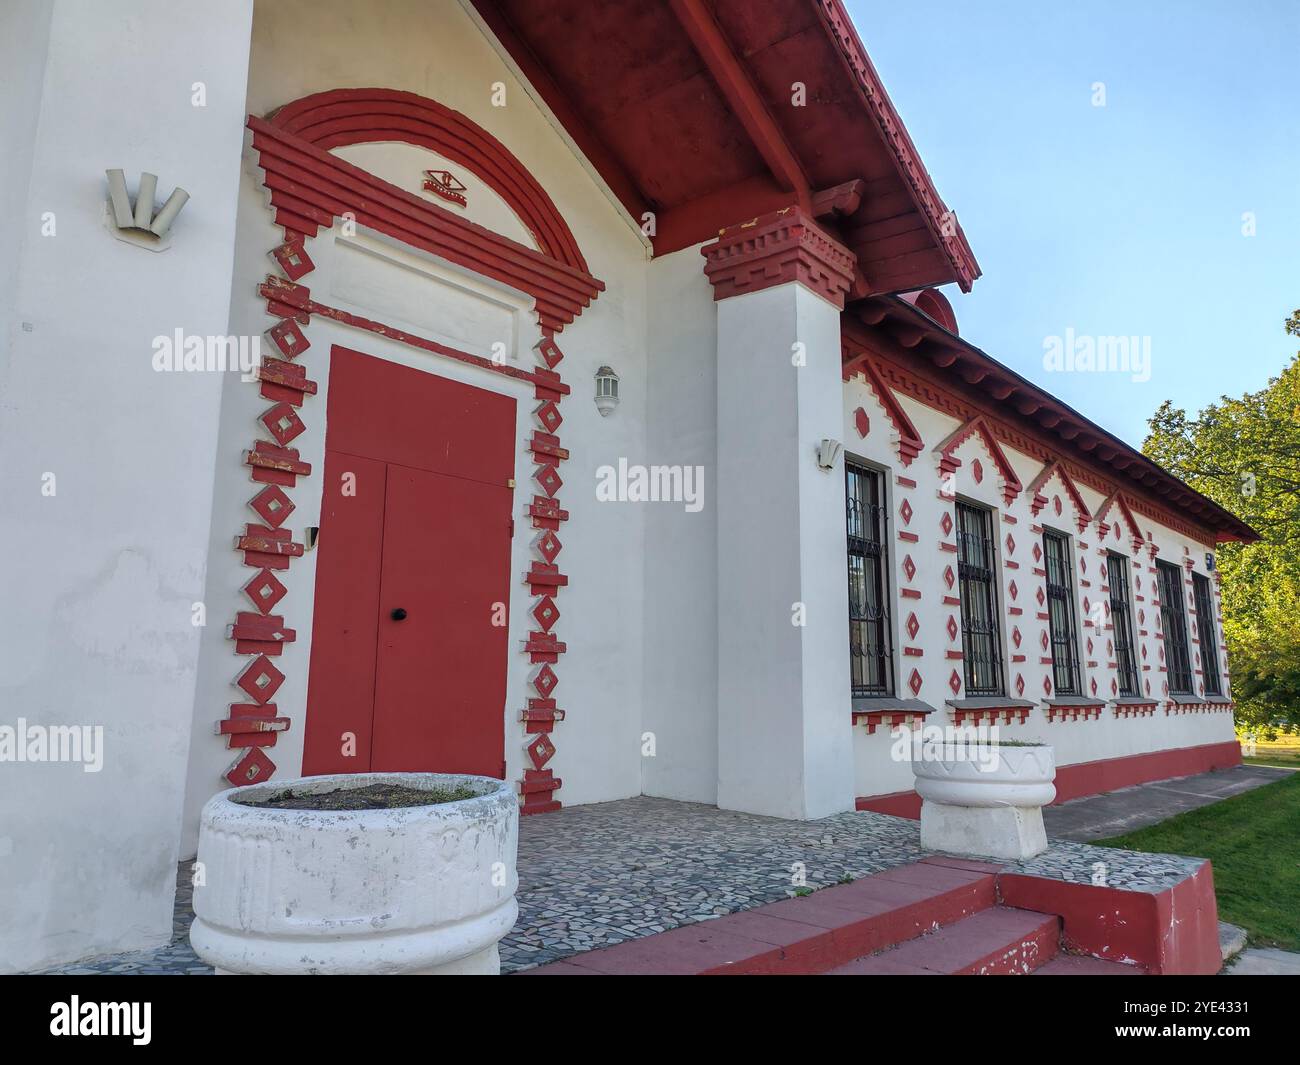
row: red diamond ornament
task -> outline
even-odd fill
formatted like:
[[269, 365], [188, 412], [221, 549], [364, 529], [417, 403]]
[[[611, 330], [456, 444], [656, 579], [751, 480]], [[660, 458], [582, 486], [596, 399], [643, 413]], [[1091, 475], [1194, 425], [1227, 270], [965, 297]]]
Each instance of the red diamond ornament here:
[[262, 568], [242, 589], [257, 610], [264, 615], [271, 611], [287, 592], [285, 587], [271, 571]]

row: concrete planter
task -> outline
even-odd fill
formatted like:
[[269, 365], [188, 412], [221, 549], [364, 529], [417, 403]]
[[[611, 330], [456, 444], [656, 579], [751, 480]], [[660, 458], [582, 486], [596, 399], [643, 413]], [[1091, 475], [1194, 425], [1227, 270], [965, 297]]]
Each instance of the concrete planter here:
[[[442, 774], [336, 774], [250, 786], [215, 795], [202, 810], [198, 854], [204, 879], [196, 884], [191, 942], [196, 952], [221, 973], [300, 974], [498, 974], [498, 943], [516, 921], [518, 804], [508, 784], [491, 778]], [[441, 804], [377, 810], [311, 810], [250, 807], [231, 801], [236, 796], [268, 797], [291, 788], [298, 796], [383, 783], [424, 790], [467, 786], [479, 792], [475, 797]]]
[[1049, 746], [995, 746], [982, 748], [980, 758], [960, 757], [972, 748], [925, 752], [927, 756], [913, 762], [917, 792], [923, 800], [921, 814], [921, 846], [933, 850], [1015, 860], [1027, 858], [1046, 850], [1047, 842], [1040, 808], [1056, 798], [1054, 750]]

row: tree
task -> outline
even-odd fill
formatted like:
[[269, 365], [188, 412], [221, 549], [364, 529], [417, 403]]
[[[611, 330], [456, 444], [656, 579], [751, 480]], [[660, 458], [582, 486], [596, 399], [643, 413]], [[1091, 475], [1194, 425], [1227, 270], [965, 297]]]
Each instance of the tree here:
[[[1200, 492], [1241, 517], [1262, 535], [1258, 544], [1221, 544], [1216, 561], [1222, 576], [1223, 625], [1229, 656], [1238, 723], [1259, 726], [1279, 719], [1300, 727], [1300, 358], [1298, 354], [1264, 389], [1235, 398], [1224, 396], [1192, 418], [1166, 400], [1149, 421], [1150, 432], [1143, 445], [1143, 452]], [[1300, 337], [1299, 309], [1285, 323], [1288, 334]]]

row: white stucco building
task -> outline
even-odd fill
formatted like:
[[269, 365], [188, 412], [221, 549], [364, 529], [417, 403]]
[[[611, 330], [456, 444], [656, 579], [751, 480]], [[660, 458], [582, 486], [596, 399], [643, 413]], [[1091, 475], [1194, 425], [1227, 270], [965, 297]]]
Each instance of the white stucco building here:
[[[583, 4], [573, 0], [115, 0], [2, 0], [1, 197], [14, 237], [0, 246], [0, 473], [4, 494], [3, 724], [102, 726], [102, 767], [31, 760], [0, 763], [0, 970], [15, 971], [167, 941], [177, 860], [193, 855], [200, 805], [229, 784], [322, 772], [403, 769], [476, 771], [516, 782], [525, 814], [646, 793], [796, 819], [859, 807], [914, 814], [910, 766], [890, 754], [894, 724], [985, 722], [1056, 746], [1061, 798], [1237, 762], [1213, 557], [1217, 541], [1254, 537], [1242, 523], [960, 336], [943, 284], [969, 290], [980, 272], [960, 228], [937, 194], [838, 0]], [[164, 238], [119, 223], [105, 171], [121, 169], [134, 201], [143, 172], [157, 175], [156, 208], [180, 185], [191, 197]], [[216, 364], [241, 341], [264, 355], [251, 374]]]

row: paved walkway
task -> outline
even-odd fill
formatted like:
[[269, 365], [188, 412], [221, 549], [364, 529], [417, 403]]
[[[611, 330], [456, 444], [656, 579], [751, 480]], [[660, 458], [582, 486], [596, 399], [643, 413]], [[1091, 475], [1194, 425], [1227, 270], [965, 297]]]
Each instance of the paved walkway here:
[[1253, 948], [1243, 951], [1225, 971], [1230, 975], [1283, 975], [1300, 976], [1300, 953], [1289, 952], [1274, 948]]
[[[518, 923], [500, 945], [503, 971], [515, 971], [591, 949], [701, 921], [914, 862], [928, 853], [919, 847], [919, 825], [915, 821], [869, 812], [850, 812], [815, 821], [799, 822], [725, 811], [706, 805], [642, 797], [570, 808], [520, 821]], [[1061, 840], [1053, 842], [1047, 852], [1019, 866], [1026, 872], [1077, 882], [1090, 883], [1097, 863], [1104, 863], [1109, 885], [1156, 892], [1192, 873], [1202, 860], [1166, 855], [1146, 855]], [[187, 936], [191, 915], [187, 865], [181, 865], [174, 942], [162, 951], [109, 957], [59, 969], [66, 973], [164, 973], [186, 975], [211, 972], [189, 949]]]
[[1278, 780], [1295, 770], [1249, 765], [1240, 766], [1187, 777], [1144, 784], [1043, 808], [1044, 822], [1049, 837], [1081, 841], [1109, 838], [1168, 819], [1180, 813], [1216, 802]]

